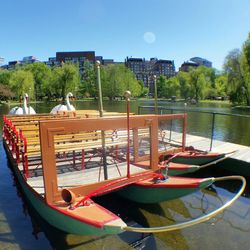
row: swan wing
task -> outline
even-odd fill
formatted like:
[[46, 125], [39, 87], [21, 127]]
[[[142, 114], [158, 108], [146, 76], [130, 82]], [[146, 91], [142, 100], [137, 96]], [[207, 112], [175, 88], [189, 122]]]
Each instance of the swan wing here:
[[36, 114], [35, 109], [34, 111], [33, 107], [30, 106], [28, 109], [28, 114]]
[[60, 104], [56, 106], [51, 110], [50, 114], [51, 113], [52, 114], [56, 114], [60, 111], [67, 111], [67, 106], [62, 104]]
[[16, 110], [20, 107], [17, 106], [15, 107], [13, 107], [9, 112], [10, 115], [12, 115], [16, 113]]
[[22, 107], [18, 107], [15, 113], [16, 115], [20, 115], [24, 114], [24, 111]]

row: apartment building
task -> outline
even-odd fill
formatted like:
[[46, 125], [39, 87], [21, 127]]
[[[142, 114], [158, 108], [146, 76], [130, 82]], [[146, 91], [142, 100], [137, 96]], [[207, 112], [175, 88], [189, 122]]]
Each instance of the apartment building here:
[[135, 75], [137, 79], [143, 81], [145, 86], [149, 88], [149, 92], [152, 93], [154, 92], [154, 80], [153, 76], [156, 75], [157, 77], [161, 75], [163, 75], [167, 77], [170, 77], [175, 76], [175, 68], [174, 61], [170, 60], [161, 60], [163, 59], [158, 60], [157, 58], [152, 58], [149, 60], [145, 60], [145, 58], [137, 58], [127, 57], [125, 60], [125, 65], [134, 72]]

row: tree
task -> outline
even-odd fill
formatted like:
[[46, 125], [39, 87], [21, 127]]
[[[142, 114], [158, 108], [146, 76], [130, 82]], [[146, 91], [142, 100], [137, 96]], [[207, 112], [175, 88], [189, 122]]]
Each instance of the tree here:
[[39, 62], [38, 62], [27, 65], [24, 69], [27, 71], [29, 71], [33, 74], [35, 86], [35, 96], [36, 100], [41, 100], [46, 94], [46, 90], [47, 86], [51, 84], [51, 70], [48, 66], [43, 63]]
[[243, 83], [243, 87], [244, 91], [243, 90], [246, 99], [246, 103], [249, 107], [250, 105], [250, 33], [249, 31], [248, 38], [243, 45], [242, 50], [241, 65], [242, 72], [244, 80], [242, 83]]
[[49, 90], [57, 97], [62, 97], [64, 101], [65, 100], [66, 92], [69, 91], [73, 92], [79, 85], [80, 80], [79, 77], [79, 70], [77, 65], [70, 63], [64, 63], [59, 67], [57, 67], [52, 70], [52, 80], [53, 86], [54, 87]]
[[202, 68], [201, 70], [199, 69], [200, 67], [196, 68], [191, 68], [189, 72], [190, 80], [191, 89], [191, 93], [192, 93], [196, 101], [203, 98], [204, 96], [206, 85], [205, 77], [203, 73], [202, 72]]
[[141, 87], [137, 80], [136, 79], [132, 71], [128, 69], [125, 65], [119, 65], [111, 64], [102, 68], [101, 75], [102, 86], [102, 90], [103, 96], [107, 96], [110, 100], [112, 100], [116, 97], [121, 97], [125, 94], [123, 93], [127, 90], [131, 90], [132, 96], [140, 96], [141, 94]]
[[177, 75], [177, 76], [179, 83], [180, 93], [180, 97], [184, 98], [186, 101], [191, 95], [191, 88], [189, 76], [189, 73], [180, 71], [179, 72]]
[[27, 93], [31, 100], [34, 96], [34, 79], [32, 73], [21, 69], [18, 69], [12, 73], [10, 80], [10, 85], [11, 89], [17, 98], [18, 97], [21, 95], [21, 96], [25, 93]]
[[139, 96], [143, 97], [147, 96], [149, 92], [149, 88], [144, 86], [144, 82], [142, 80], [138, 80], [139, 86], [140, 84], [141, 91], [141, 95]]
[[226, 97], [227, 93], [226, 95], [227, 78], [225, 75], [222, 75], [218, 76], [215, 80], [215, 88], [216, 92], [215, 92], [217, 96], [219, 96]]
[[177, 77], [172, 77], [168, 79], [167, 78], [163, 87], [163, 96], [167, 98], [171, 98], [173, 96], [179, 96], [179, 89], [180, 87], [179, 82]]
[[14, 97], [14, 93], [13, 93], [8, 85], [6, 85], [0, 84], [0, 101], [6, 101]]
[[84, 63], [84, 68], [82, 80], [80, 86], [80, 91], [83, 95], [97, 97], [97, 92], [96, 77], [96, 73], [95, 68], [93, 63], [92, 63], [88, 60], [87, 59]]
[[166, 93], [165, 94], [166, 89], [165, 84], [166, 86], [166, 81], [167, 81], [166, 77], [162, 75], [160, 75], [157, 79], [157, 96], [160, 98], [165, 97]]
[[241, 65], [240, 63], [241, 59], [241, 52], [239, 49], [235, 49], [231, 51], [230, 51], [228, 55], [226, 56], [225, 61], [223, 66], [225, 72], [227, 76], [227, 80], [228, 94], [232, 102], [241, 103], [242, 103], [246, 102], [245, 87], [244, 78], [242, 74]]
[[11, 71], [5, 70], [0, 69], [0, 84], [4, 85], [8, 85], [8, 86], [10, 85]]

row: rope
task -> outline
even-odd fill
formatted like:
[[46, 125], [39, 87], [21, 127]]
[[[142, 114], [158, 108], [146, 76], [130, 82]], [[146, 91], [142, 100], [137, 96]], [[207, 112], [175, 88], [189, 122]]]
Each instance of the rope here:
[[239, 190], [231, 200], [227, 201], [224, 205], [210, 213], [206, 215], [202, 216], [190, 221], [179, 223], [172, 225], [165, 226], [159, 227], [146, 228], [132, 227], [127, 227], [123, 228], [123, 230], [132, 232], [149, 233], [156, 233], [170, 231], [178, 230], [204, 222], [210, 219], [218, 214], [231, 205], [234, 201], [240, 197], [244, 190], [246, 186], [246, 181], [244, 177], [240, 176], [225, 176], [227, 177], [223, 177], [213, 178], [213, 182], [219, 181], [232, 180], [241, 180], [242, 184], [241, 188]]

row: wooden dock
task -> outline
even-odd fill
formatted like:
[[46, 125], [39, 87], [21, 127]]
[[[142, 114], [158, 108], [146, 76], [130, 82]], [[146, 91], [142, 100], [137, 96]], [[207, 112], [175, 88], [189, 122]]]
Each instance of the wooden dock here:
[[[212, 149], [213, 152], [226, 153], [234, 151], [236, 151], [235, 153], [230, 156], [230, 158], [237, 160], [243, 161], [247, 163], [250, 163], [250, 147], [232, 143], [218, 140], [213, 140]], [[204, 137], [187, 134], [186, 137], [186, 146], [192, 146], [197, 149], [207, 151], [209, 151], [211, 142], [210, 138], [206, 138]], [[172, 139], [180, 141], [181, 139], [181, 133], [178, 133], [172, 132]]]

